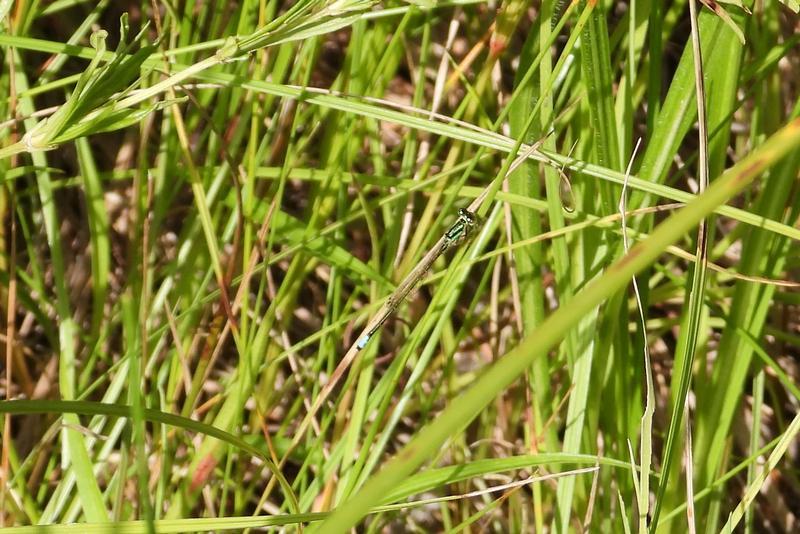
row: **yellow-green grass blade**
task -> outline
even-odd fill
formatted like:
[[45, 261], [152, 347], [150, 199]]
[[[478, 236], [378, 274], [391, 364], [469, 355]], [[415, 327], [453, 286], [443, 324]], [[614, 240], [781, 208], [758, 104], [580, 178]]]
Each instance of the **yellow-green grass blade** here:
[[568, 331], [578, 323], [585, 314], [626, 285], [632, 276], [655, 261], [665, 248], [679, 239], [717, 206], [741, 191], [761, 173], [782, 158], [786, 153], [800, 145], [800, 120], [794, 120], [724, 174], [701, 196], [658, 226], [648, 239], [634, 246], [627, 255], [608, 268], [605, 274], [567, 305], [560, 308], [540, 327], [496, 363], [484, 371], [474, 385], [460, 397], [457, 403], [450, 406], [431, 424], [422, 429], [394, 458], [351, 499], [339, 507], [336, 511], [318, 530], [325, 532], [345, 532], [359, 521], [377, 501], [379, 497], [415, 470], [452, 435], [460, 431], [504, 388], [519, 377], [535, 358], [542, 357], [565, 336]]

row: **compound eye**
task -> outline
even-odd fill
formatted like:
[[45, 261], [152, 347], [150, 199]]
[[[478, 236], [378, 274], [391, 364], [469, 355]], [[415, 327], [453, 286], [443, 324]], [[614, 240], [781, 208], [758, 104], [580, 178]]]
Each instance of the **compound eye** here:
[[468, 210], [463, 208], [462, 208], [460, 209], [459, 210], [459, 216], [464, 219], [469, 223], [467, 224], [474, 224], [476, 220], [474, 214]]

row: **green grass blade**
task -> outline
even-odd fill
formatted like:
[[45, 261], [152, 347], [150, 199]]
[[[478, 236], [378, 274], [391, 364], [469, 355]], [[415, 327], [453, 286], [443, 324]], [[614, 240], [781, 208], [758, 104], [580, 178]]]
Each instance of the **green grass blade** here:
[[719, 205], [743, 189], [762, 172], [800, 144], [800, 120], [794, 120], [723, 175], [701, 196], [658, 226], [648, 239], [633, 247], [629, 254], [611, 266], [604, 275], [582, 292], [581, 297], [560, 308], [538, 329], [496, 363], [485, 371], [470, 389], [461, 396], [458, 403], [447, 408], [434, 423], [426, 427], [356, 495], [337, 510], [320, 528], [323, 532], [344, 532], [358, 522], [379, 497], [420, 466], [428, 457], [428, 450], [436, 450], [452, 435], [460, 431], [505, 387], [520, 376], [535, 358], [541, 357], [558, 342], [592, 309], [624, 286], [635, 273], [646, 267], [659, 256], [664, 248], [677, 240]]

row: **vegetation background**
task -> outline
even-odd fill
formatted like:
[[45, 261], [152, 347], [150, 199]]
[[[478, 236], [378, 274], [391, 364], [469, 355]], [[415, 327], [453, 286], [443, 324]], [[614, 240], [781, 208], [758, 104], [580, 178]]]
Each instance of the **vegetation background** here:
[[[0, 297], [3, 312], [1, 525], [13, 532], [65, 532], [78, 521], [83, 532], [175, 532], [257, 528], [379, 531], [576, 532], [794, 531], [800, 514], [798, 386], [800, 229], [800, 19], [796, 0], [727, 2], [460, 0], [403, 2], [359, 0], [124, 1], [0, 1], [2, 72], [0, 147]], [[441, 254], [416, 290], [392, 314], [335, 384], [335, 368], [388, 296], [472, 201], [482, 222], [467, 240]]]

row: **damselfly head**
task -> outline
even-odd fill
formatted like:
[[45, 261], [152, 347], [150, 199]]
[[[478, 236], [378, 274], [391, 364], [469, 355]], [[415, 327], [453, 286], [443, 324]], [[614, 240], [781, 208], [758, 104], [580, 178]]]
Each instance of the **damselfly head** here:
[[445, 236], [448, 246], [462, 242], [470, 233], [477, 224], [478, 220], [477, 216], [472, 212], [466, 209], [462, 208], [458, 212], [458, 218], [450, 229], [445, 232]]
[[459, 219], [466, 223], [467, 225], [471, 227], [476, 225], [478, 221], [477, 216], [472, 212], [464, 208], [460, 208], [458, 212], [459, 216]]

